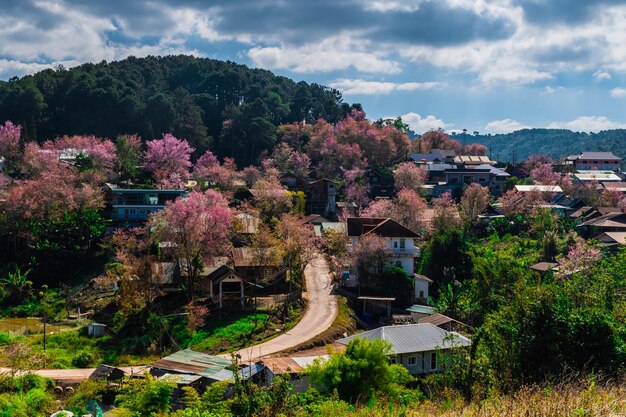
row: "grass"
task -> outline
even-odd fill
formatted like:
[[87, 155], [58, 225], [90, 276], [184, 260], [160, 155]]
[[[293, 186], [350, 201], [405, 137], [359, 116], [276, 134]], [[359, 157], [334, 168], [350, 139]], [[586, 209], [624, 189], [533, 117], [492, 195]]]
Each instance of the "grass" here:
[[216, 353], [232, 351], [263, 342], [281, 334], [295, 326], [301, 317], [302, 305], [295, 303], [289, 309], [287, 320], [283, 323], [282, 316], [265, 312], [234, 317], [229, 322], [224, 319], [215, 318], [207, 322], [205, 328], [195, 333], [187, 345], [191, 349], [211, 353]]
[[290, 350], [293, 352], [304, 350], [319, 346], [323, 346], [333, 342], [339, 338], [344, 337], [344, 334], [351, 335], [356, 329], [356, 322], [354, 317], [354, 313], [348, 305], [346, 298], [338, 295], [337, 298], [338, 308], [338, 312], [337, 316], [330, 327], [319, 335], [300, 345]]
[[[561, 417], [565, 416], [576, 417], [616, 417], [626, 415], [626, 386], [623, 382], [597, 387], [594, 382], [582, 381], [554, 388], [539, 386], [523, 387], [510, 395], [494, 395], [487, 399], [468, 402], [453, 393], [449, 393], [438, 399], [404, 405], [394, 404], [381, 399], [353, 407], [344, 402], [330, 399], [319, 405], [317, 416], [324, 417], [344, 416], [349, 417], [477, 417], [498, 417], [502, 416], [513, 417]], [[308, 415], [308, 413], [295, 413], [298, 417]]]

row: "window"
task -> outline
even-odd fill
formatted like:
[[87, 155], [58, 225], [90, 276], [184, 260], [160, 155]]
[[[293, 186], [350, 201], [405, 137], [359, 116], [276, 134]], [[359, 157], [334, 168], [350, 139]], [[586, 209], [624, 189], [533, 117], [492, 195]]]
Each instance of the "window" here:
[[400, 239], [400, 249], [405, 249], [405, 239]]
[[424, 292], [425, 291], [421, 290], [419, 292], [419, 298], [422, 299], [424, 298]]
[[396, 364], [397, 362], [397, 357], [395, 356], [391, 356], [390, 359], [390, 363], [392, 364]]
[[130, 209], [130, 214], [136, 214], [136, 209]]
[[394, 248], [398, 248], [398, 243], [399, 242], [395, 241], [394, 240], [393, 245]]
[[417, 364], [417, 356], [409, 356], [408, 358], [407, 365], [412, 366], [418, 365]]
[[396, 267], [400, 267], [402, 266], [401, 261], [396, 261], [395, 264]]
[[431, 355], [431, 360], [430, 369], [432, 370], [436, 370], [437, 368], [437, 354], [436, 352], [432, 352]]
[[480, 177], [479, 180], [479, 182], [486, 182], [486, 178], [482, 177]]
[[593, 161], [593, 164], [598, 164], [598, 161]]
[[458, 178], [450, 178], [449, 181], [450, 184], [457, 184], [458, 182]]

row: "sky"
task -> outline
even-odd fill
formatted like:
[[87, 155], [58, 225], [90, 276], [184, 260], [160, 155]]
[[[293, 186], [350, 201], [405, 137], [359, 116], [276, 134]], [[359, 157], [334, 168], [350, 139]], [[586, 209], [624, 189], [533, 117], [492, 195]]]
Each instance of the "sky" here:
[[504, 133], [527, 127], [566, 128], [584, 132], [626, 127], [626, 0], [278, 0], [93, 0], [0, 0], [0, 79], [5, 80], [59, 65], [70, 67], [81, 63], [117, 60], [132, 56], [183, 54], [233, 61], [253, 67], [264, 68], [299, 81], [315, 82], [341, 90], [345, 101], [361, 103], [370, 118], [401, 116], [418, 134], [438, 127], [450, 131], [465, 129], [482, 133]]

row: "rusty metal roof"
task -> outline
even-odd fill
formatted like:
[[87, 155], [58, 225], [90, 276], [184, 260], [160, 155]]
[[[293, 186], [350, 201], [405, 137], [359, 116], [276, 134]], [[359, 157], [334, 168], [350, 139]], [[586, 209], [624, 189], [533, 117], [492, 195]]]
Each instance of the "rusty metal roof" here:
[[216, 356], [206, 354], [186, 349], [174, 353], [151, 364], [149, 366], [153, 368], [157, 368], [172, 372], [198, 375], [215, 380], [224, 380], [231, 379], [233, 375], [232, 371], [228, 370], [232, 363], [229, 360]]

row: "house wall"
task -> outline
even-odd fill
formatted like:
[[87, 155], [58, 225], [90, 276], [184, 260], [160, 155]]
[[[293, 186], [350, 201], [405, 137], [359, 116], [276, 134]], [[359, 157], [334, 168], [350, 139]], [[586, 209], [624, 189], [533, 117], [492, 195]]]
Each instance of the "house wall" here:
[[417, 300], [422, 299], [427, 299], [429, 295], [429, 283], [425, 281], [418, 279], [414, 279], [415, 285], [415, 297]]
[[602, 170], [619, 171], [621, 166], [621, 160], [599, 160], [583, 159], [574, 161], [574, 165], [577, 170]]
[[[428, 351], [426, 352], [418, 352], [395, 355], [396, 363], [404, 366], [408, 370], [411, 375], [416, 375], [434, 372], [439, 372], [441, 369], [441, 360], [442, 352]], [[437, 362], [435, 368], [431, 368], [431, 361], [434, 354]], [[414, 358], [414, 364], [411, 364], [411, 358]]]

